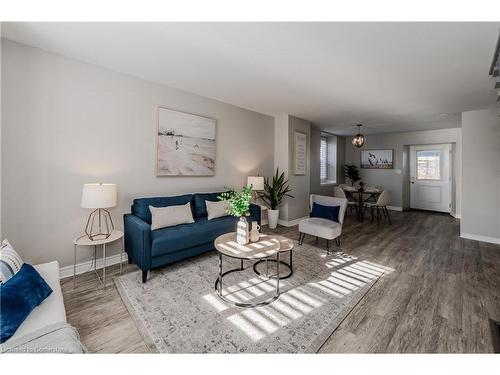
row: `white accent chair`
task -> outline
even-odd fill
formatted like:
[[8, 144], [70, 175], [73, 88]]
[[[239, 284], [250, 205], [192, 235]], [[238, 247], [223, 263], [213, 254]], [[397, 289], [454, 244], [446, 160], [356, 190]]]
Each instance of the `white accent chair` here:
[[365, 212], [368, 207], [370, 210], [372, 221], [376, 217], [378, 225], [383, 216], [387, 218], [389, 224], [392, 224], [387, 207], [388, 203], [389, 205], [390, 197], [388, 190], [384, 190], [379, 196], [376, 202], [372, 203], [370, 202], [366, 202], [363, 209]]
[[321, 238], [326, 239], [327, 249], [327, 254], [330, 255], [329, 241], [335, 239], [337, 246], [340, 246], [340, 238], [342, 231], [342, 227], [346, 211], [348, 201], [344, 198], [333, 197], [317, 195], [310, 195], [310, 211], [314, 203], [327, 206], [340, 206], [338, 218], [339, 222], [335, 222], [324, 218], [312, 217], [301, 220], [299, 224], [299, 245], [302, 245], [306, 234], [307, 234]]

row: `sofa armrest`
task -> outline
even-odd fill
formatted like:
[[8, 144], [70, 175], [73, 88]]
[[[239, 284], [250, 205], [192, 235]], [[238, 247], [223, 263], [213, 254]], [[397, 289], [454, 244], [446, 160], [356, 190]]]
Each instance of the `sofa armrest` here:
[[124, 214], [124, 246], [128, 256], [144, 271], [150, 270], [151, 265], [151, 228], [149, 224], [133, 214]]
[[261, 224], [261, 208], [259, 205], [253, 204], [251, 202], [249, 209], [250, 207], [250, 216], [253, 220], [257, 221], [260, 226]]

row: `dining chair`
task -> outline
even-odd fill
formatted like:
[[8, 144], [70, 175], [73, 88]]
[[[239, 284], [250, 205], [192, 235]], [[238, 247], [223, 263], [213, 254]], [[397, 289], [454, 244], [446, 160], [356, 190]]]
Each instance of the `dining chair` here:
[[388, 191], [384, 190], [379, 196], [375, 203], [369, 202], [365, 202], [364, 209], [365, 211], [368, 207], [370, 210], [372, 221], [376, 217], [378, 225], [383, 216], [387, 218], [389, 224], [392, 224], [387, 207], [389, 200], [390, 196]]
[[341, 186], [341, 185], [337, 186], [334, 186], [334, 196], [338, 198], [348, 199], [347, 200], [347, 213], [352, 213], [353, 208], [356, 212], [357, 215], [358, 211], [358, 202], [357, 202], [351, 198], [353, 197], [348, 198], [345, 193]]

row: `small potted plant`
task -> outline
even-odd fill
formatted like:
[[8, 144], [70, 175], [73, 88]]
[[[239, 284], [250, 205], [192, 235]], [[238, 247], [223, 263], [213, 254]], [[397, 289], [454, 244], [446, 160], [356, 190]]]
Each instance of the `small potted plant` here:
[[358, 169], [355, 165], [345, 165], [344, 168], [344, 176], [349, 179], [351, 180], [351, 185], [354, 186], [354, 185], [357, 181], [361, 180]]
[[236, 234], [237, 232], [237, 243], [244, 245], [249, 243], [249, 225], [246, 219], [246, 216], [250, 215], [250, 201], [252, 197], [252, 186], [247, 186], [242, 189], [241, 194], [232, 189], [229, 189], [218, 197], [221, 200], [227, 201], [229, 205], [226, 212], [232, 216], [239, 217], [240, 219], [237, 225]]
[[280, 175], [277, 167], [277, 170], [271, 181], [265, 177], [264, 184], [264, 192], [259, 192], [259, 196], [268, 207], [268, 222], [269, 228], [273, 229], [276, 228], [279, 216], [279, 208], [282, 203], [282, 201], [285, 196], [290, 197], [294, 197], [288, 193], [292, 191], [288, 185], [288, 180], [285, 180], [285, 175], [283, 171]]

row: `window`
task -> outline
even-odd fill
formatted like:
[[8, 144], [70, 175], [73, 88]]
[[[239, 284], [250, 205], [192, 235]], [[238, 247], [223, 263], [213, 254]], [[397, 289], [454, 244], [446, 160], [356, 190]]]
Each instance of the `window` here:
[[328, 153], [328, 145], [327, 138], [325, 137], [321, 137], [320, 150], [320, 178], [321, 182], [325, 182], [327, 179]]
[[332, 184], [336, 182], [336, 177], [337, 173], [336, 168], [337, 144], [337, 137], [333, 135], [322, 135], [320, 139], [320, 172], [319, 170], [320, 177], [320, 181], [319, 181], [321, 185], [327, 185]]
[[441, 165], [441, 150], [424, 150], [416, 152], [417, 174], [417, 180], [441, 180], [441, 173], [440, 169]]

